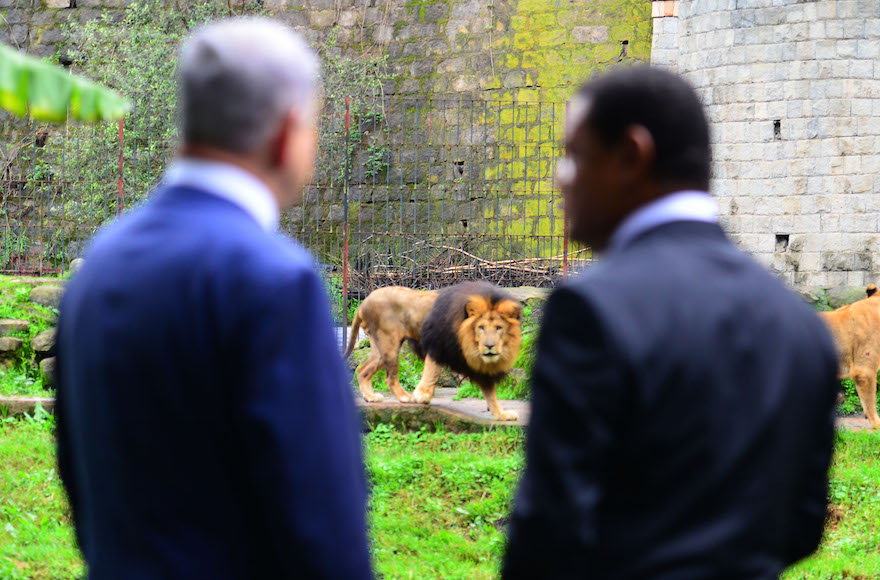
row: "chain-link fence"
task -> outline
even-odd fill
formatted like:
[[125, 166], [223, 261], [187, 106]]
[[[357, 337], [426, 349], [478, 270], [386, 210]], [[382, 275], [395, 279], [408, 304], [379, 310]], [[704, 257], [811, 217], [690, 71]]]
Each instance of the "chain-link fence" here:
[[[584, 267], [591, 260], [589, 251], [566, 242], [562, 198], [554, 179], [556, 161], [561, 155], [565, 103], [476, 100], [444, 95], [425, 98], [386, 97], [370, 104], [343, 102], [327, 104], [320, 120], [321, 151], [315, 176], [300, 205], [284, 214], [281, 228], [309, 248], [323, 266], [342, 316], [349, 298], [362, 298], [372, 289], [390, 284], [434, 289], [465, 279], [483, 279], [502, 285], [553, 286], [561, 277]], [[158, 181], [168, 158], [173, 154], [169, 120], [146, 105], [118, 124], [46, 126], [4, 118], [0, 138], [0, 237], [4, 241], [0, 269], [5, 273], [38, 275], [62, 271], [72, 259], [80, 255], [94, 230], [145, 198]]]

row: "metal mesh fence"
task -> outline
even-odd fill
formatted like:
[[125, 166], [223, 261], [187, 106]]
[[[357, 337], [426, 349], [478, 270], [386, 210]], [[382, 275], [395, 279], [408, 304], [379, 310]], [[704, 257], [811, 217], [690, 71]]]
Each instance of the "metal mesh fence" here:
[[[304, 194], [303, 203], [284, 214], [281, 229], [308, 247], [326, 272], [341, 320], [348, 298], [361, 298], [377, 287], [393, 284], [435, 289], [465, 279], [483, 279], [505, 286], [524, 285], [553, 286], [558, 279], [589, 264], [590, 252], [565, 241], [562, 199], [554, 180], [556, 160], [560, 157], [566, 104], [527, 100], [507, 102], [469, 99], [456, 95], [438, 95], [427, 98], [387, 97], [367, 104], [351, 102], [328, 103], [320, 119], [320, 153], [315, 176]], [[148, 103], [119, 123], [44, 127], [10, 117], [0, 117], [0, 237], [3, 241], [0, 272], [37, 275], [59, 272], [80, 254], [97, 228], [144, 199], [159, 180], [175, 140], [167, 112], [153, 111]]]

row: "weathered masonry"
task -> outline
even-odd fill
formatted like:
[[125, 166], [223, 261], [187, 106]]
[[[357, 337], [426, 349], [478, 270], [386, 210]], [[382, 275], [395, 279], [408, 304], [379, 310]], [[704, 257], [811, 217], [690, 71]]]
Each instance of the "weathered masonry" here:
[[726, 228], [739, 243], [794, 286], [861, 286], [880, 278], [880, 176], [880, 3], [875, 0], [669, 0], [653, 2], [652, 63], [682, 72], [697, 88], [712, 120], [715, 163], [713, 190], [720, 200]]

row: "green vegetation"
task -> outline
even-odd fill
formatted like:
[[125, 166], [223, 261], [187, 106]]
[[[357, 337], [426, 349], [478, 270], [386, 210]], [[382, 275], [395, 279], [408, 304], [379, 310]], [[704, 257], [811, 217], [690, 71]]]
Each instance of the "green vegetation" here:
[[[400, 433], [382, 424], [365, 437], [365, 455], [372, 495], [370, 504], [372, 548], [377, 572], [386, 578], [495, 578], [504, 548], [504, 527], [522, 464], [522, 433], [518, 430], [494, 430], [479, 434], [458, 435], [442, 432]], [[69, 513], [55, 466], [53, 417], [41, 410], [33, 417], [14, 419], [0, 417], [0, 578], [13, 580], [79, 577], [83, 569], [70, 526]], [[825, 539], [817, 554], [786, 572], [783, 580], [812, 579], [877, 578], [880, 574], [880, 470], [876, 459], [880, 452], [880, 438], [869, 432], [840, 432], [838, 436], [830, 489], [831, 508]]]
[[804, 578], [829, 580], [846, 579], [867, 579], [880, 577], [880, 488], [880, 464], [876, 461], [880, 451], [880, 438], [877, 433], [865, 432], [839, 432], [837, 436], [836, 454], [834, 459], [829, 496], [831, 504], [825, 537], [817, 554], [793, 567], [783, 576], [783, 580], [792, 580]]
[[0, 578], [7, 580], [78, 578], [83, 570], [80, 554], [76, 548], [66, 499], [56, 467], [53, 432], [54, 418], [40, 408], [33, 417], [22, 419], [3, 418], [0, 411]]
[[15, 278], [0, 275], [0, 319], [13, 319], [29, 321], [30, 325], [28, 331], [15, 333], [9, 335], [22, 339], [24, 344], [11, 368], [0, 367], [0, 395], [39, 396], [53, 396], [54, 392], [43, 387], [39, 368], [33, 362], [33, 353], [30, 343], [35, 336], [53, 325], [58, 313], [56, 309], [34, 304], [29, 301], [31, 286], [14, 282]]

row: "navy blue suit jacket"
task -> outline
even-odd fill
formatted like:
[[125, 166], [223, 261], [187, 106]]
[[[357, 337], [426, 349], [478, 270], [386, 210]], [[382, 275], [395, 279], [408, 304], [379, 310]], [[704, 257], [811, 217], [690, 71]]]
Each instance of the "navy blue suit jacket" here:
[[265, 232], [240, 207], [208, 193], [180, 188], [160, 191], [154, 200], [98, 236], [81, 270], [72, 279], [62, 303], [58, 334], [58, 451], [61, 476], [68, 491], [78, 539], [93, 579], [370, 578], [370, 568], [365, 526], [366, 490], [356, 412], [349, 384], [332, 330], [325, 290], [307, 253], [295, 244]]
[[503, 574], [505, 579], [767, 580], [815, 549], [821, 537], [826, 509], [827, 474], [832, 452], [835, 402], [838, 387], [836, 353], [830, 334], [816, 314], [747, 256], [736, 250], [716, 224], [677, 222], [649, 230], [552, 295], [546, 306], [533, 373], [532, 413], [527, 435], [526, 466], [515, 504]]

